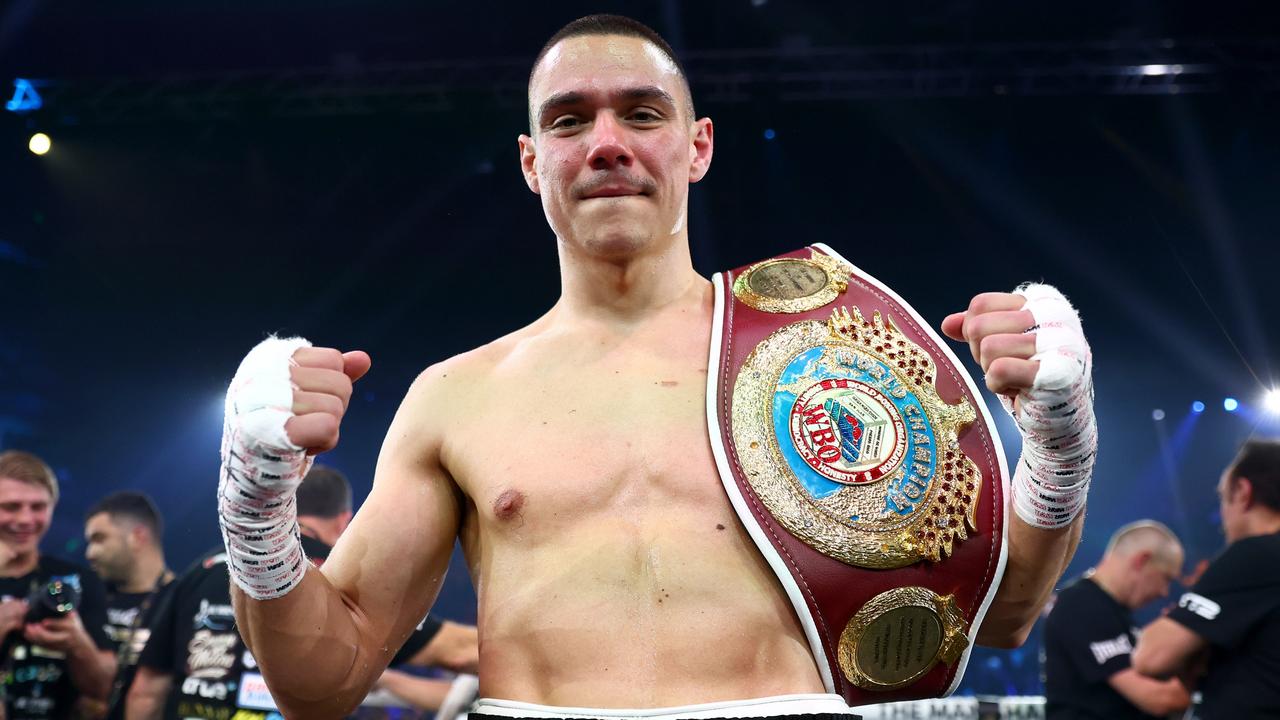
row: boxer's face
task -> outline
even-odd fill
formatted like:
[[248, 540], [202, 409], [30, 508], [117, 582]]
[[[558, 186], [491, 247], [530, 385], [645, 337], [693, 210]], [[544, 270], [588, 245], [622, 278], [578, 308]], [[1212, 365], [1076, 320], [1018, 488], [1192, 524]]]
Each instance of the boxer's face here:
[[13, 479], [0, 477], [0, 540], [14, 553], [24, 553], [36, 551], [39, 543], [49, 526], [53, 507], [52, 499], [48, 491], [43, 487]]
[[556, 44], [543, 59], [534, 73], [529, 96], [533, 136], [520, 137], [522, 167], [531, 190], [540, 195], [548, 222], [562, 242], [597, 257], [618, 258], [636, 255], [677, 236], [684, 237], [689, 183], [701, 179], [709, 166], [712, 148], [711, 122], [691, 119], [685, 87], [677, 68], [652, 44], [642, 39], [612, 35], [573, 37]]

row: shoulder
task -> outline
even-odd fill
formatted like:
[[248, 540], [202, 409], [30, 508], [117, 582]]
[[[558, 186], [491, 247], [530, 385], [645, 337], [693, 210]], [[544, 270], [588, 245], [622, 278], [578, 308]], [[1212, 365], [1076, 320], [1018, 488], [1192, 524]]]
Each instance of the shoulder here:
[[1069, 610], [1081, 606], [1087, 606], [1096, 603], [1096, 587], [1090, 580], [1083, 578], [1077, 578], [1062, 588], [1058, 593], [1053, 606], [1053, 612], [1060, 609]]
[[1085, 578], [1080, 578], [1066, 586], [1058, 593], [1047, 621], [1050, 625], [1068, 629], [1077, 628], [1081, 622], [1090, 622], [1099, 618], [1106, 608], [1105, 595], [1092, 581]]
[[36, 572], [39, 577], [46, 578], [75, 575], [96, 577], [89, 568], [58, 557], [41, 555], [39, 559]]
[[495, 377], [541, 335], [542, 319], [531, 325], [466, 352], [456, 355], [428, 367], [419, 374], [410, 387], [401, 406], [401, 412], [412, 416], [421, 413], [423, 420], [434, 418], [451, 418], [450, 414], [463, 411], [468, 405], [464, 400], [475, 396], [491, 383]]
[[187, 588], [198, 584], [207, 577], [220, 575], [225, 579], [227, 575], [226, 562], [226, 550], [219, 546], [211, 549], [202, 554], [185, 569], [166, 587], [172, 588], [172, 592], [178, 592], [183, 588]]
[[42, 582], [55, 579], [66, 578], [72, 579], [72, 583], [78, 585], [81, 591], [106, 598], [106, 591], [105, 586], [98, 576], [88, 567], [60, 558], [49, 556], [41, 556], [35, 574], [37, 581]]
[[1231, 543], [1213, 560], [1205, 576], [1213, 575], [1221, 580], [1230, 576], [1240, 580], [1257, 579], [1256, 573], [1266, 567], [1280, 567], [1280, 535], [1266, 535], [1243, 538]]
[[1225, 549], [1219, 559], [1242, 557], [1247, 558], [1263, 558], [1273, 561], [1280, 560], [1280, 533], [1268, 534], [1243, 538], [1233, 543]]

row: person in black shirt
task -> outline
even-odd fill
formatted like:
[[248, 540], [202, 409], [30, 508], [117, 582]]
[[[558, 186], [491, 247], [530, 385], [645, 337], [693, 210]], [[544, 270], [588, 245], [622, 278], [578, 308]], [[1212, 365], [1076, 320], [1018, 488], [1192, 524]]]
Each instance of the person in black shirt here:
[[[2, 652], [4, 701], [7, 720], [58, 720], [72, 717], [80, 700], [102, 703], [107, 697], [115, 667], [113, 647], [105, 634], [105, 591], [99, 579], [86, 568], [40, 554], [38, 547], [49, 526], [58, 495], [57, 477], [39, 457], [20, 451], [0, 451], [0, 635], [3, 639]], [[80, 591], [78, 609], [32, 623], [28, 621], [28, 598], [49, 588], [52, 581]]]
[[137, 659], [149, 636], [148, 624], [174, 577], [165, 562], [162, 544], [162, 517], [149, 496], [138, 492], [122, 491], [106, 496], [88, 511], [85, 524], [86, 558], [97, 573], [107, 583], [105, 632], [115, 645], [118, 668], [108, 703], [106, 720], [122, 720], [124, 716], [124, 698], [136, 671]]
[[[255, 661], [235, 627], [225, 555], [221, 547], [207, 553], [176, 580], [171, 593], [151, 623], [151, 637], [140, 658], [138, 672], [125, 702], [127, 720], [153, 720], [161, 717], [206, 720], [280, 720]], [[345, 488], [345, 504], [312, 506], [299, 501], [301, 540], [309, 561], [322, 565], [336, 539], [352, 516], [349, 484], [339, 475], [341, 483], [328, 481], [329, 469], [316, 467], [301, 484], [329, 487], [322, 495]], [[456, 638], [469, 635], [474, 646], [476, 629], [440, 621], [428, 615], [396, 654], [392, 664], [457, 664], [458, 669], [473, 671], [478, 660], [478, 649], [468, 655]], [[443, 632], [450, 625], [460, 629]], [[466, 664], [473, 655], [476, 662]]]
[[1156, 677], [1188, 672], [1205, 663], [1206, 673], [1199, 685], [1203, 698], [1199, 712], [1203, 720], [1280, 717], [1280, 440], [1250, 440], [1220, 478], [1218, 489], [1223, 528], [1228, 545], [1166, 617], [1159, 618], [1144, 630], [1133, 660], [1138, 671]]
[[1130, 657], [1136, 637], [1131, 611], [1168, 594], [1170, 582], [1178, 576], [1184, 560], [1180, 542], [1166, 526], [1153, 521], [1138, 521], [1116, 530], [1098, 566], [1060, 592], [1044, 628], [1046, 714], [1047, 720], [1147, 720], [1187, 708], [1190, 702], [1189, 692], [1178, 680], [1157, 680], [1138, 674], [1131, 666]]
[[197, 718], [203, 720], [266, 720], [270, 711], [255, 707], [265, 691], [260, 682], [255, 683], [256, 665], [237, 632], [230, 598], [224, 552], [219, 548], [206, 554], [179, 576], [151, 621], [150, 637], [139, 658], [137, 674], [129, 690], [126, 701], [126, 719]]

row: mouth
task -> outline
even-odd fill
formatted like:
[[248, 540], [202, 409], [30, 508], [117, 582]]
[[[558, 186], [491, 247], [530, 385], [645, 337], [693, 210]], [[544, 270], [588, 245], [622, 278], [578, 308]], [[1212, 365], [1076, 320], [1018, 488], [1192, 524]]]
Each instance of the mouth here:
[[646, 196], [645, 192], [638, 188], [627, 186], [605, 186], [583, 194], [582, 199], [593, 199]]
[[17, 533], [13, 532], [7, 532], [2, 534], [12, 545], [25, 545], [34, 541], [36, 537], [36, 534], [31, 532]]

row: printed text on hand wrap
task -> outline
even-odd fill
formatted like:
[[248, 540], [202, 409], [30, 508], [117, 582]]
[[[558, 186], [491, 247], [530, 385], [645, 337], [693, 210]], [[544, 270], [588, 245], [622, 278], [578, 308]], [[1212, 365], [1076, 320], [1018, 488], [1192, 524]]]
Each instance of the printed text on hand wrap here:
[[[1020, 393], [1014, 418], [1023, 439], [1022, 458], [1015, 471], [1012, 492], [1014, 509], [1023, 520], [1036, 527], [1050, 529], [1068, 526], [1084, 508], [1097, 449], [1097, 426], [1093, 410], [1092, 357], [1076, 311], [1057, 289], [1044, 284], [1027, 284], [1014, 291], [1027, 299], [1024, 309], [1032, 313], [1035, 325], [1028, 331], [1036, 334], [1036, 352], [1031, 359], [1041, 361], [1032, 388]], [[1013, 413], [1013, 402], [1001, 395], [1005, 407]]]
[[226, 399], [219, 490], [219, 519], [227, 555], [227, 564], [233, 581], [251, 597], [260, 600], [282, 596], [298, 584], [306, 571], [306, 558], [302, 550], [296, 516], [295, 491], [313, 462], [304, 449], [292, 443], [285, 430], [285, 422], [292, 416], [293, 386], [290, 376], [291, 357], [298, 348], [311, 346], [304, 338], [269, 338], [258, 345], [245, 358], [231, 383]]

